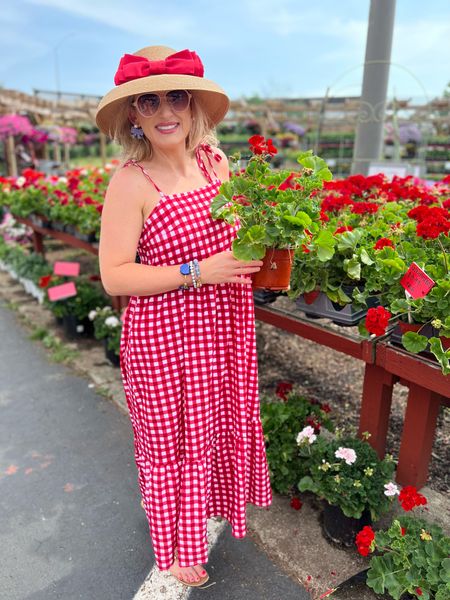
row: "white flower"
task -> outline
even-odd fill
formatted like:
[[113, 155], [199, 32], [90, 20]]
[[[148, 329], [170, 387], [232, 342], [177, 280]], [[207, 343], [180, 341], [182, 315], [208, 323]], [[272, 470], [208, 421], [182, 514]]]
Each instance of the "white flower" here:
[[88, 174], [88, 170], [84, 168], [80, 170], [80, 174], [83, 175], [83, 176]]
[[106, 163], [104, 168], [105, 168], [106, 171], [108, 171], [112, 169], [113, 168], [113, 164], [111, 163]]
[[399, 490], [396, 484], [392, 482], [388, 482], [390, 483], [384, 485], [385, 490], [384, 493], [387, 496], [395, 496], [395, 495], [399, 494]]
[[97, 315], [97, 311], [95, 310], [91, 310], [88, 315], [89, 320], [93, 321]]
[[68, 181], [68, 179], [66, 177], [62, 176], [58, 178], [58, 183], [62, 183], [66, 184]]
[[311, 444], [315, 441], [317, 437], [314, 433], [314, 429], [310, 426], [306, 426], [302, 431], [298, 433], [296, 440], [298, 445], [300, 445], [306, 440], [308, 440], [308, 443]]
[[17, 178], [16, 182], [15, 182], [18, 187], [22, 187], [25, 183], [26, 182], [26, 178], [22, 176], [21, 176]]
[[114, 316], [110, 316], [105, 319], [105, 325], [108, 327], [116, 327], [120, 325], [120, 321]]
[[99, 174], [103, 174], [104, 173], [104, 169], [103, 168], [99, 168], [98, 171]]
[[356, 460], [357, 456], [355, 451], [350, 448], [346, 448], [340, 447], [336, 450], [335, 454], [336, 458], [340, 458], [342, 459], [349, 465], [353, 464]]

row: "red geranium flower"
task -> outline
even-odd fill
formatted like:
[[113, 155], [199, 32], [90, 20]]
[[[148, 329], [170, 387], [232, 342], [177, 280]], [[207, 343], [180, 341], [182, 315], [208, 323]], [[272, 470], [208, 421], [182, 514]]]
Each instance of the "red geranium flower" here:
[[335, 235], [338, 234], [348, 231], [353, 231], [353, 227], [349, 226], [340, 226], [342, 227], [338, 227], [334, 232]]
[[370, 526], [365, 526], [356, 536], [355, 542], [357, 546], [358, 551], [362, 556], [366, 556], [373, 550], [374, 546], [375, 534], [373, 530]]
[[268, 139], [267, 142], [264, 137], [260, 135], [254, 135], [247, 140], [250, 146], [250, 150], [256, 155], [260, 155], [264, 153], [267, 153], [274, 156], [277, 152], [277, 150], [273, 144], [272, 139]]
[[291, 382], [283, 381], [279, 381], [277, 385], [275, 393], [276, 395], [284, 400], [287, 400], [287, 394], [293, 389], [293, 385]]
[[272, 139], [268, 139], [266, 143], [266, 152], [270, 154], [272, 156], [276, 154], [277, 154], [278, 150], [277, 149], [273, 144]]
[[327, 403], [322, 403], [320, 406], [320, 408], [323, 412], [328, 413], [330, 413], [331, 412], [331, 408], [329, 404]]
[[394, 248], [395, 246], [391, 239], [385, 238], [380, 238], [376, 243], [374, 246], [375, 251], [376, 250], [380, 250], [388, 246]]
[[415, 591], [417, 592], [415, 593], [419, 596], [422, 596], [423, 594], [422, 589], [419, 587], [417, 587]]
[[294, 178], [299, 175], [293, 171], [279, 186], [278, 189], [279, 190], [283, 191], [289, 189], [293, 189], [297, 190], [302, 188], [300, 185], [294, 181]]
[[401, 534], [403, 537], [406, 533], [406, 529], [403, 527], [401, 527]]
[[446, 236], [450, 230], [450, 221], [443, 217], [435, 216], [423, 220], [417, 224], [416, 232], [417, 236], [421, 237], [425, 239], [436, 239], [443, 232]]
[[367, 214], [365, 213], [373, 214], [377, 212], [380, 206], [379, 204], [368, 202], [354, 202], [352, 207], [351, 212], [355, 214]]
[[290, 506], [296, 510], [300, 510], [302, 508], [302, 504], [303, 504], [299, 498], [298, 497], [294, 497], [291, 499]]
[[52, 278], [52, 275], [47, 275], [45, 276], [41, 276], [38, 283], [38, 286], [42, 288], [46, 288], [49, 284]]
[[418, 493], [416, 487], [412, 486], [405, 486], [400, 492], [399, 497], [399, 501], [402, 507], [405, 511], [409, 511], [418, 506], [427, 504], [427, 500], [422, 494]]
[[379, 306], [375, 308], [369, 308], [366, 316], [366, 320], [365, 324], [366, 328], [369, 332], [378, 336], [383, 335], [386, 331], [387, 326], [390, 318], [393, 315], [382, 306]]

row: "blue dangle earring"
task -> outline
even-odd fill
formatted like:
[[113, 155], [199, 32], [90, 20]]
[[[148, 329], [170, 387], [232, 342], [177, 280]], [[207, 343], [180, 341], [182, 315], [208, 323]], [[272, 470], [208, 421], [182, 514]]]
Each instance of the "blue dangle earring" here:
[[132, 125], [130, 129], [131, 136], [137, 139], [141, 139], [144, 137], [144, 133], [142, 128], [139, 126]]

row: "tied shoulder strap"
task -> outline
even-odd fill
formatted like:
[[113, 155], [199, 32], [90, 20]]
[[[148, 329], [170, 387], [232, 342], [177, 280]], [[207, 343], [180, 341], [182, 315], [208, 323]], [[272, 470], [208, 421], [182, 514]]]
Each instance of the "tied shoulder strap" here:
[[163, 193], [144, 168], [139, 163], [139, 162], [134, 159], [129, 159], [123, 166], [123, 168], [128, 166], [131, 164], [140, 168], [140, 169], [146, 178], [151, 182], [158, 192], [162, 195]]

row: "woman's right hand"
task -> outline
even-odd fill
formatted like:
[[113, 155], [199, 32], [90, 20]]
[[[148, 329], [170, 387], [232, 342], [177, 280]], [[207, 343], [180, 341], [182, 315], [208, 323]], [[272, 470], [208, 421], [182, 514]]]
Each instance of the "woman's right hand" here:
[[252, 278], [243, 276], [259, 271], [263, 263], [262, 260], [241, 261], [235, 258], [231, 250], [227, 250], [212, 255], [205, 259], [199, 261], [201, 282], [206, 284], [235, 283], [247, 284], [252, 283]]

